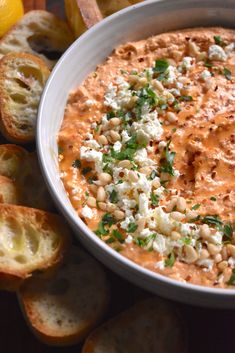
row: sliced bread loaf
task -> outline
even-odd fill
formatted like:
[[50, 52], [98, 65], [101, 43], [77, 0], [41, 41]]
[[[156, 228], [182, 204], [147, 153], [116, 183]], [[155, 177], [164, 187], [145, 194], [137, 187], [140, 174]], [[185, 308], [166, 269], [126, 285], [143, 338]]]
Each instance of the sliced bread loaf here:
[[178, 315], [168, 302], [159, 299], [157, 297], [141, 302], [137, 303], [134, 307], [122, 313], [101, 326], [92, 333], [87, 339], [83, 348], [82, 353], [118, 353], [122, 352], [129, 353], [184, 353], [187, 347], [184, 327]]
[[65, 263], [52, 278], [45, 279], [34, 276], [25, 282], [18, 292], [18, 298], [28, 323], [30, 327], [37, 337], [47, 344], [58, 345], [70, 345], [78, 342], [85, 337], [97, 323], [104, 314], [108, 301], [109, 294], [108, 285], [104, 271], [98, 262], [77, 247], [72, 247]]
[[35, 137], [35, 131], [38, 106], [42, 91], [50, 72], [49, 70], [43, 61], [37, 57], [30, 54], [18, 53], [12, 53], [4, 56], [0, 61], [0, 129], [5, 138], [12, 142], [24, 143], [33, 142]]
[[11, 179], [16, 180], [22, 169], [22, 164], [24, 160], [28, 157], [28, 151], [21, 147], [13, 144], [1, 144], [0, 147], [0, 175], [11, 178]]
[[55, 267], [56, 265], [60, 264], [68, 247], [70, 236], [69, 230], [59, 216], [36, 209], [6, 204], [0, 204], [0, 288], [12, 290], [18, 287], [22, 281], [31, 275], [33, 271], [44, 270]]
[[19, 204], [19, 192], [16, 185], [16, 182], [9, 178], [0, 175], [0, 203], [17, 204]]
[[51, 69], [62, 54], [72, 42], [74, 38], [66, 22], [58, 18], [53, 14], [43, 10], [34, 10], [25, 14], [10, 31], [7, 32], [0, 41], [0, 57], [12, 52], [21, 52], [30, 53], [38, 56], [45, 61]]

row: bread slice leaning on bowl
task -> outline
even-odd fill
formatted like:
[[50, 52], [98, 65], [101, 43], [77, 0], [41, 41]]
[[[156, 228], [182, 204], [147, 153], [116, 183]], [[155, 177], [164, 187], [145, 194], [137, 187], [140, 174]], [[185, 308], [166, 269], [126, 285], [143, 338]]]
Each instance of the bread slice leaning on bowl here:
[[5, 204], [0, 204], [0, 288], [4, 289], [13, 290], [17, 289], [25, 279], [31, 276], [34, 271], [40, 271], [51, 270], [57, 267], [62, 261], [68, 248], [70, 241], [70, 232], [68, 228], [58, 215], [35, 209], [20, 206]]
[[109, 300], [109, 288], [104, 271], [99, 263], [78, 247], [73, 246], [63, 266], [50, 278], [41, 278], [37, 276], [31, 278], [25, 282], [18, 292], [18, 298], [25, 317], [32, 331], [39, 339], [45, 343], [58, 346], [63, 345], [71, 345], [79, 342], [91, 331], [104, 314]]

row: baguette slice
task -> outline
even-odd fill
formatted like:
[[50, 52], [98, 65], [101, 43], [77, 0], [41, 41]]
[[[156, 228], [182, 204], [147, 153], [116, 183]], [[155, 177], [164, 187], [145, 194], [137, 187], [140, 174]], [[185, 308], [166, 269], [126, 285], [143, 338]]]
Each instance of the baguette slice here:
[[122, 313], [101, 326], [92, 333], [87, 339], [81, 353], [118, 353], [122, 352], [129, 353], [183, 353], [187, 350], [184, 327], [177, 314], [168, 303], [155, 297], [142, 302], [137, 303], [134, 307]]
[[73, 36], [66, 22], [58, 18], [53, 14], [43, 10], [34, 10], [25, 14], [10, 31], [7, 32], [0, 41], [0, 57], [11, 52], [21, 52], [30, 53], [38, 56], [45, 61], [50, 68], [54, 66], [56, 62], [62, 54], [74, 40]]
[[20, 53], [12, 53], [4, 56], [0, 61], [0, 129], [5, 138], [11, 142], [26, 143], [33, 142], [35, 138], [35, 132], [37, 112], [38, 107], [42, 91], [49, 75], [49, 70], [43, 61], [37, 57], [30, 54]]
[[[0, 146], [0, 176], [11, 178], [12, 190], [14, 185], [17, 193], [15, 196], [15, 203], [14, 201], [14, 196], [11, 201], [4, 201], [4, 199], [0, 202], [17, 204], [29, 207], [42, 209], [43, 210], [50, 211], [54, 210], [54, 205], [42, 176], [39, 165], [36, 152], [30, 153], [21, 147], [13, 144], [4, 144]], [[1, 192], [1, 184], [0, 186], [0, 194]]]
[[15, 204], [15, 205], [19, 204], [19, 192], [17, 189], [16, 182], [11, 179], [0, 175], [0, 203], [2, 203]]
[[62, 261], [68, 246], [70, 237], [68, 229], [59, 216], [54, 214], [35, 209], [12, 205], [4, 204], [0, 204], [0, 288], [11, 290], [18, 288], [21, 282], [31, 275], [33, 271], [40, 270], [45, 270], [56, 267]]
[[19, 146], [12, 144], [4, 144], [0, 145], [0, 175], [16, 180], [17, 179], [19, 174], [22, 169], [22, 165], [23, 161], [27, 158], [29, 153], [23, 148]]
[[45, 343], [53, 345], [71, 345], [77, 343], [87, 335], [104, 314], [108, 302], [109, 294], [108, 285], [104, 271], [98, 262], [77, 247], [72, 247], [66, 262], [55, 275], [54, 277], [45, 279], [34, 276], [23, 284], [18, 293], [18, 298], [25, 317], [31, 329], [36, 336]]

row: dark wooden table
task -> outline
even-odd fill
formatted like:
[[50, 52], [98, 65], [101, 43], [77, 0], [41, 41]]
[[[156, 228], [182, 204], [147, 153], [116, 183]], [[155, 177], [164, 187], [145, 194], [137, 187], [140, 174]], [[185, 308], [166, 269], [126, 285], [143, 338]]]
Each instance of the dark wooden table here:
[[[235, 343], [233, 337], [235, 330], [235, 310], [206, 309], [176, 303], [172, 303], [181, 310], [183, 319], [188, 330], [188, 353], [235, 353]], [[25, 322], [19, 308], [15, 294], [6, 292], [0, 292], [0, 353], [81, 353], [81, 345], [63, 348], [50, 347], [41, 343], [32, 335]], [[122, 310], [127, 308], [138, 299], [148, 297], [150, 294], [130, 284], [111, 272], [107, 270], [111, 286], [111, 298], [108, 312], [105, 319], [110, 318]], [[51, 0], [47, 2], [47, 9], [63, 16], [63, 0]]]

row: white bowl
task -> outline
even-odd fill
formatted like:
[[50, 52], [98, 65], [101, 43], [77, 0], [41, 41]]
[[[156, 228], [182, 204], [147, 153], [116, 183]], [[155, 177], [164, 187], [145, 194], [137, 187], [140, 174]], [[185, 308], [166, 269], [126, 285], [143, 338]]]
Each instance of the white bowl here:
[[69, 92], [78, 86], [91, 71], [108, 56], [117, 45], [132, 40], [142, 39], [154, 34], [176, 29], [203, 26], [222, 26], [230, 28], [234, 27], [235, 9], [235, 0], [165, 0], [163, 1], [147, 1], [123, 10], [109, 17], [86, 32], [67, 50], [54, 69], [48, 81], [43, 94], [39, 110], [37, 126], [37, 146], [43, 173], [51, 193], [58, 207], [72, 226], [77, 237], [91, 253], [108, 267], [130, 281], [152, 292], [164, 297], [181, 302], [210, 307], [235, 308], [235, 290], [210, 288], [179, 282], [148, 270], [134, 263], [113, 250], [104, 243], [92, 232], [88, 228], [77, 215], [66, 194], [59, 176], [57, 157], [57, 136], [63, 117], [64, 110]]

